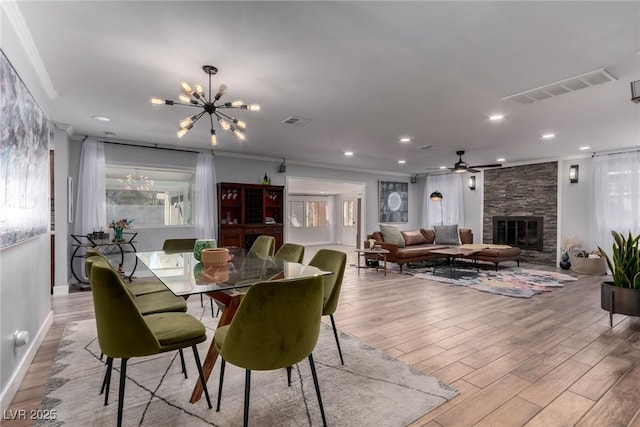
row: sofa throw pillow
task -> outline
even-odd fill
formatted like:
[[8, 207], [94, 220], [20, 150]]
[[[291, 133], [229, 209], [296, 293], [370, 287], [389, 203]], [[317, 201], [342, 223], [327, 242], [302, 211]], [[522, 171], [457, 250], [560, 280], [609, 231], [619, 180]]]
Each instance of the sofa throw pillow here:
[[459, 233], [460, 239], [461, 244], [472, 244], [473, 242], [473, 234], [471, 229], [459, 229]]
[[427, 242], [425, 243], [433, 244], [435, 239], [435, 233], [433, 229], [421, 229], [420, 231], [423, 235], [425, 238]]
[[385, 242], [397, 244], [399, 248], [405, 246], [405, 241], [397, 226], [384, 224], [379, 224], [380, 230], [383, 236]]
[[422, 234], [419, 230], [413, 230], [411, 231], [401, 231], [401, 233], [404, 238], [405, 244], [406, 246], [422, 244], [428, 243], [426, 238]]
[[460, 240], [457, 223], [456, 225], [450, 225], [434, 226], [435, 235], [435, 239], [434, 243], [444, 245], [460, 245]]

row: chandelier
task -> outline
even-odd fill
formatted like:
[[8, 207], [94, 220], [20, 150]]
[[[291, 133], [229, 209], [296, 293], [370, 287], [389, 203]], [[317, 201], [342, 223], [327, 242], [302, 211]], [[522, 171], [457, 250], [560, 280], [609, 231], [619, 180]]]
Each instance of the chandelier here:
[[211, 145], [217, 145], [217, 140], [214, 125], [214, 116], [224, 130], [232, 132], [240, 141], [246, 138], [242, 130], [246, 128], [246, 123], [227, 114], [220, 110], [237, 109], [255, 111], [261, 110], [259, 104], [246, 104], [241, 100], [223, 103], [218, 100], [223, 96], [227, 90], [226, 84], [221, 84], [216, 94], [212, 98], [211, 83], [211, 76], [216, 74], [219, 70], [215, 67], [210, 65], [205, 65], [201, 68], [209, 77], [208, 93], [206, 93], [203, 87], [197, 83], [192, 86], [183, 81], [181, 84], [181, 93], [178, 101], [153, 97], [150, 102], [155, 105], [179, 105], [198, 108], [203, 110], [180, 121], [177, 136], [180, 138], [186, 134], [200, 118], [207, 114], [209, 115], [211, 126]]

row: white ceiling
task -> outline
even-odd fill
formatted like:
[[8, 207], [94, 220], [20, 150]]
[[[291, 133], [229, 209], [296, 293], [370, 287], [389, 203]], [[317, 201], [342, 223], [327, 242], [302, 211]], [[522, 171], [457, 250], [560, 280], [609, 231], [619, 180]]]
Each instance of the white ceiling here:
[[[68, 1], [24, 1], [13, 3], [27, 28], [47, 72], [40, 75], [51, 80], [56, 96], [45, 100], [52, 120], [70, 126], [76, 134], [104, 137], [104, 132], [115, 132], [115, 139], [202, 149], [209, 148], [209, 120], [203, 119], [180, 141], [176, 136], [177, 122], [194, 111], [182, 106], [150, 106], [151, 96], [177, 99], [180, 81], [207, 83], [201, 65], [212, 64], [221, 70], [213, 79], [215, 89], [222, 82], [230, 88], [223, 99], [260, 103], [262, 112], [239, 111], [237, 117], [248, 122], [247, 139], [244, 143], [218, 128], [218, 151], [286, 159], [288, 163], [332, 165], [342, 168], [412, 174], [456, 162], [455, 151], [464, 148], [469, 165], [492, 163], [500, 156], [508, 163], [581, 155], [580, 146], [590, 146], [592, 152], [640, 146], [640, 106], [631, 102], [629, 81], [640, 80], [640, 2], [344, 2]], [[604, 67], [617, 80], [523, 106], [501, 98]], [[280, 122], [292, 115], [312, 119], [307, 125], [285, 125]], [[500, 111], [506, 117], [501, 123], [490, 122], [487, 116]], [[550, 141], [539, 138], [544, 131], [558, 134]], [[110, 116], [110, 123], [97, 122], [92, 116]], [[398, 143], [400, 136], [412, 137], [411, 144]], [[342, 155], [347, 149], [356, 154], [349, 158]]]

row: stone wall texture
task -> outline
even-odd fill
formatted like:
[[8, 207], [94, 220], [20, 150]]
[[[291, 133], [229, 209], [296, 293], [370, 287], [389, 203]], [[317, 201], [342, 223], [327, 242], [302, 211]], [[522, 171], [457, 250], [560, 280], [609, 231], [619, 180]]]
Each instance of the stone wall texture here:
[[557, 259], [556, 249], [557, 235], [557, 186], [558, 162], [548, 162], [544, 163], [485, 170], [484, 177], [483, 243], [493, 243], [493, 216], [540, 216], [544, 217], [543, 226], [543, 251], [522, 250], [522, 261], [554, 266]]

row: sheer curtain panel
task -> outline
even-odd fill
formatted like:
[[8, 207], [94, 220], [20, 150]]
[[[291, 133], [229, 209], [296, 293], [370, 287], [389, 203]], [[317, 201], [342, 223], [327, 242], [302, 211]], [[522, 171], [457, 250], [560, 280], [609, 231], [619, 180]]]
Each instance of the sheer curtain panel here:
[[631, 152], [595, 155], [593, 159], [593, 195], [595, 226], [593, 234], [597, 245], [610, 254], [613, 241], [611, 235], [612, 230], [627, 234], [630, 230], [633, 235], [640, 234], [640, 151], [631, 151]]
[[[465, 174], [451, 173], [427, 175], [422, 199], [423, 207], [423, 214], [421, 224], [422, 228], [433, 228], [434, 225], [452, 225], [457, 224], [460, 228], [464, 228], [464, 210], [463, 187], [463, 178]], [[435, 191], [440, 192], [443, 196], [442, 200], [438, 202], [430, 200], [430, 195]]]
[[200, 152], [197, 157], [197, 161], [195, 181], [194, 220], [197, 238], [214, 238], [218, 242], [217, 229], [216, 225], [218, 221], [217, 208], [217, 189], [215, 175], [214, 156], [208, 152]]
[[76, 209], [75, 224], [74, 229], [76, 234], [86, 234], [95, 231], [102, 230], [107, 231], [106, 206], [105, 163], [104, 144], [89, 136], [83, 143], [81, 151], [79, 172], [77, 186]]

